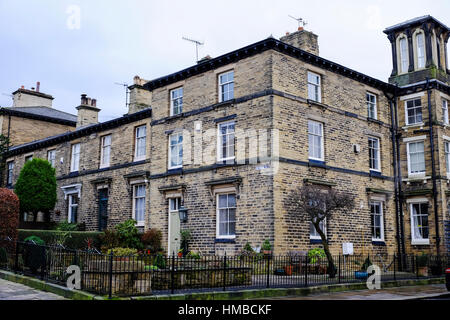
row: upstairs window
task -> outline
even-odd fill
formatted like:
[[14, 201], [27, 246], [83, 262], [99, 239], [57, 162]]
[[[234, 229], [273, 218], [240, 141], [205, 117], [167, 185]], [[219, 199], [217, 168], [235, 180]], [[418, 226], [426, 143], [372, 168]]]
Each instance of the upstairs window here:
[[183, 163], [183, 136], [181, 132], [180, 133], [176, 133], [169, 136], [169, 169], [172, 169], [181, 168]]
[[408, 72], [409, 64], [408, 54], [407, 39], [404, 37], [399, 40], [400, 54], [400, 61], [401, 73], [406, 73]]
[[100, 167], [102, 168], [109, 167], [110, 163], [111, 143], [111, 135], [106, 135], [101, 138], [101, 148]]
[[138, 161], [143, 160], [146, 158], [146, 126], [144, 125], [136, 128], [135, 133], [135, 157], [134, 161]]
[[419, 142], [413, 142], [407, 144], [408, 168], [408, 175], [421, 175], [425, 173], [425, 161], [424, 142], [423, 141]]
[[448, 101], [445, 99], [443, 99], [442, 102], [443, 118], [443, 120], [444, 124], [448, 125], [449, 123], [448, 105]]
[[318, 102], [321, 102], [321, 76], [312, 72], [308, 72], [308, 99]]
[[376, 95], [370, 93], [366, 93], [366, 100], [368, 112], [368, 118], [377, 120], [377, 100]]
[[47, 159], [50, 163], [52, 167], [55, 167], [56, 159], [56, 150], [49, 150], [47, 153]]
[[377, 138], [373, 137], [369, 137], [368, 139], [369, 147], [369, 158], [370, 170], [379, 171], [381, 171], [380, 160], [380, 140]]
[[323, 124], [319, 122], [313, 121], [308, 121], [308, 132], [309, 154], [309, 159], [322, 161], [324, 160], [323, 143]]
[[423, 33], [419, 33], [416, 38], [417, 44], [417, 60], [418, 68], [420, 69], [425, 67], [425, 48], [424, 35]]
[[219, 77], [219, 102], [224, 102], [230, 100], [234, 98], [234, 71], [230, 71], [225, 73], [219, 74], [218, 79]]
[[12, 186], [13, 182], [13, 175], [14, 163], [15, 162], [11, 161], [7, 163], [7, 186]]
[[72, 145], [71, 163], [71, 167], [70, 171], [72, 172], [76, 172], [79, 171], [80, 153], [80, 143], [78, 143]]
[[183, 101], [183, 87], [179, 87], [181, 88], [174, 89], [170, 91], [170, 115], [172, 116], [177, 115], [182, 113]]
[[422, 123], [422, 112], [421, 99], [417, 99], [413, 100], [410, 100], [405, 102], [406, 106], [406, 124], [409, 125], [418, 124]]
[[218, 158], [218, 161], [222, 161], [233, 160], [235, 157], [235, 122], [228, 122], [226, 123], [220, 123], [218, 126], [218, 150], [217, 154]]

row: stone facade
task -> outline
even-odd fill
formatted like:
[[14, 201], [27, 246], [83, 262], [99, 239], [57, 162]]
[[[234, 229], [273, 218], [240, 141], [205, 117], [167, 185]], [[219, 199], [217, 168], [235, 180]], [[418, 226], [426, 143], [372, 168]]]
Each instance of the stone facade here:
[[[434, 203], [432, 180], [436, 181], [438, 228], [442, 237], [444, 221], [449, 220], [446, 202], [448, 190], [443, 141], [450, 136], [446, 125], [438, 122], [442, 117], [441, 99], [450, 93], [447, 85], [437, 88], [411, 87], [399, 91], [393, 86], [328, 61], [297, 47], [301, 41], [290, 41], [294, 46], [270, 38], [221, 57], [205, 61], [178, 73], [152, 81], [144, 81], [137, 77], [131, 88], [130, 111], [128, 115], [105, 123], [96, 124], [43, 142], [11, 149], [9, 161], [15, 161], [14, 178], [18, 175], [26, 154], [46, 158], [48, 150], [55, 149], [58, 187], [58, 202], [52, 218], [59, 221], [68, 219], [68, 194], [79, 194], [77, 222], [84, 222], [90, 231], [100, 227], [99, 190], [107, 190], [107, 228], [132, 217], [138, 206], [134, 186], [145, 185], [145, 217], [141, 225], [144, 229], [155, 228], [162, 230], [164, 248], [171, 253], [180, 239], [179, 230], [191, 230], [190, 248], [204, 254], [236, 254], [248, 243], [258, 247], [268, 238], [277, 254], [285, 254], [293, 250], [305, 250], [321, 245], [310, 235], [309, 222], [298, 218], [292, 210], [291, 193], [307, 182], [354, 194], [356, 204], [354, 210], [337, 213], [326, 225], [326, 233], [333, 254], [342, 253], [342, 243], [353, 243], [356, 253], [393, 253], [401, 250], [401, 240], [407, 252], [436, 252], [434, 204], [429, 206], [430, 244], [415, 245], [411, 244], [408, 198], [426, 197], [430, 204]], [[428, 129], [424, 127], [405, 127], [405, 109], [401, 106], [407, 96], [420, 94], [423, 112], [423, 122], [427, 123], [428, 94], [426, 89], [430, 89], [431, 108], [436, 121], [434, 126], [435, 162], [438, 179], [408, 180], [406, 143], [402, 139], [428, 134], [418, 131]], [[218, 204], [223, 194], [231, 194], [236, 202], [234, 235], [225, 237], [219, 232], [218, 219], [223, 213]], [[234, 122], [235, 134], [234, 161], [218, 161], [219, 147], [218, 129], [220, 124]], [[323, 158], [319, 161], [309, 156], [308, 121], [322, 124]], [[374, 201], [381, 205], [384, 237], [373, 240], [371, 225], [371, 205]], [[171, 137], [179, 133], [183, 138], [182, 166], [169, 166]], [[221, 75], [233, 71], [233, 98], [222, 102]], [[309, 71], [320, 77], [320, 102], [310, 99], [308, 76]], [[379, 170], [370, 167], [369, 142], [371, 138], [379, 142]], [[138, 128], [146, 126], [145, 157], [136, 158]], [[107, 167], [101, 166], [103, 136], [111, 135], [110, 161]], [[172, 90], [182, 88], [182, 112], [171, 116], [170, 108], [174, 104]], [[72, 146], [80, 142], [80, 159], [78, 171], [70, 173]], [[179, 199], [178, 205], [188, 210], [187, 221], [182, 221], [170, 208]], [[376, 116], [368, 117], [368, 95], [376, 97]], [[430, 153], [425, 151], [426, 177], [431, 176]], [[429, 150], [430, 145], [427, 137], [423, 148]], [[301, 38], [305, 31], [296, 33]]]

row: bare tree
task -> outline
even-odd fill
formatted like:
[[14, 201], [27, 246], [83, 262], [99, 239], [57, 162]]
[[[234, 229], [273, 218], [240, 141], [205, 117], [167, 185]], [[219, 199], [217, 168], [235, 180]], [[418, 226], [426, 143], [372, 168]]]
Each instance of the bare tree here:
[[354, 206], [354, 198], [350, 194], [344, 193], [339, 193], [335, 190], [330, 188], [325, 189], [316, 185], [305, 185], [292, 192], [292, 200], [289, 204], [293, 213], [302, 219], [310, 221], [321, 238], [322, 243], [328, 262], [328, 272], [331, 278], [336, 275], [336, 269], [333, 258], [330, 252], [326, 236], [320, 226], [323, 221], [330, 221], [334, 214], [339, 212], [339, 210], [351, 210]]

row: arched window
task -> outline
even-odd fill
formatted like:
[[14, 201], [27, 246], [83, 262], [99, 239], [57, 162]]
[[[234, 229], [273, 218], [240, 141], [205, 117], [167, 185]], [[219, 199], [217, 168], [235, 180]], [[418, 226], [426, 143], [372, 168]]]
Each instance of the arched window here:
[[422, 33], [418, 33], [416, 37], [417, 49], [417, 66], [419, 69], [425, 67], [425, 43], [424, 34]]
[[399, 50], [400, 56], [400, 68], [401, 73], [405, 73], [408, 72], [408, 54], [407, 41], [406, 37], [403, 37], [399, 39], [399, 43], [400, 51]]

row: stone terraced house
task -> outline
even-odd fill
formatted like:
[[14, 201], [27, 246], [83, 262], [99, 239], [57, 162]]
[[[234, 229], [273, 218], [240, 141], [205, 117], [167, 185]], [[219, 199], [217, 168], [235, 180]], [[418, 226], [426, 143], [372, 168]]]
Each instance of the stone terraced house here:
[[135, 77], [131, 91], [129, 113], [114, 120], [98, 123], [98, 109], [91, 99], [83, 95], [78, 110], [78, 123], [75, 131], [12, 147], [7, 161], [15, 164], [5, 177], [13, 184], [27, 156], [53, 159], [58, 183], [58, 203], [51, 217], [56, 221], [85, 222], [89, 230], [103, 230], [132, 217], [142, 229], [156, 228], [162, 230], [164, 247], [170, 253], [179, 250], [180, 230], [189, 229], [193, 235], [189, 247], [204, 254], [236, 254], [248, 242], [257, 247], [267, 238], [273, 245], [275, 254], [318, 247], [321, 240], [307, 221], [302, 221], [292, 212], [291, 192], [306, 183], [352, 193], [357, 198], [354, 210], [341, 212], [323, 224], [333, 254], [341, 252], [343, 243], [353, 243], [355, 252], [393, 253], [446, 252], [450, 249], [448, 236], [450, 193], [450, 131], [448, 113], [450, 94], [447, 48], [449, 28], [430, 16], [424, 16], [385, 29], [392, 46], [393, 73], [386, 83], [320, 57], [317, 36], [302, 28], [277, 40], [272, 37], [215, 58], [202, 59], [197, 65], [151, 81]]

